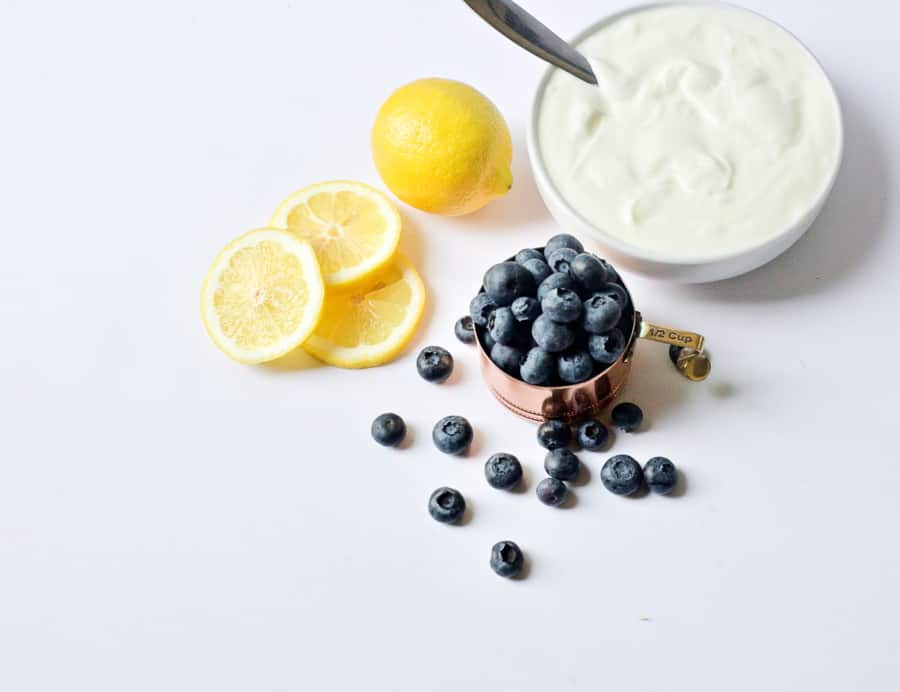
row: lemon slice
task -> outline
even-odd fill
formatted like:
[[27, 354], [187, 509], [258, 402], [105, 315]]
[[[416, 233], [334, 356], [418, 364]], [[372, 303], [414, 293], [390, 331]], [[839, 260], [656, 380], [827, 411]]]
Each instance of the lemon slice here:
[[317, 325], [324, 299], [324, 286], [315, 255], [311, 247], [286, 231], [274, 229], [259, 229], [248, 233], [231, 242], [218, 256], [207, 274], [202, 287], [201, 312], [203, 323], [213, 342], [230, 357], [242, 363], [259, 363], [278, 358], [301, 344]]
[[425, 289], [420, 277], [410, 262], [400, 255], [396, 255], [391, 263], [354, 290], [329, 292], [326, 298], [321, 321], [314, 332], [302, 347], [316, 357], [329, 364], [345, 368], [363, 368], [379, 365], [391, 360], [398, 355], [411, 339], [421, 318], [426, 300]]
[[326, 285], [330, 287], [343, 286], [359, 281], [384, 266], [395, 253], [400, 236], [401, 220], [396, 208], [384, 194], [366, 184], [350, 181], [334, 181], [312, 185], [293, 193], [278, 206], [270, 222], [271, 226], [285, 229], [311, 244], [316, 253]]

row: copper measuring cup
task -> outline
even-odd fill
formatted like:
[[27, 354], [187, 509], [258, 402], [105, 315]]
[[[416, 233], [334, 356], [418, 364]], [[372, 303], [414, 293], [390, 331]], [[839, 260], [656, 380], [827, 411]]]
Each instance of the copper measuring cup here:
[[492, 362], [476, 328], [476, 337], [483, 379], [496, 399], [509, 410], [522, 417], [535, 422], [556, 418], [571, 421], [598, 412], [613, 400], [622, 388], [631, 370], [633, 353], [637, 340], [643, 338], [679, 347], [678, 355], [674, 362], [679, 372], [693, 382], [707, 379], [711, 369], [709, 358], [704, 352], [704, 337], [696, 333], [653, 324], [645, 320], [633, 306], [630, 292], [623, 282], [621, 284], [630, 297], [632, 324], [626, 347], [621, 356], [607, 368], [582, 383], [560, 386], [545, 386], [531, 385], [506, 373]]

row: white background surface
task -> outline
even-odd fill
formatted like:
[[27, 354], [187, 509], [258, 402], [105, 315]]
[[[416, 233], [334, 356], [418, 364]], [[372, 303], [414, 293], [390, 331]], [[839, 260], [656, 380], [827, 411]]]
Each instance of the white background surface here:
[[[582, 455], [594, 475], [568, 511], [545, 508], [532, 496], [542, 461], [532, 426], [505, 413], [480, 384], [474, 353], [455, 342], [451, 331], [487, 263], [556, 232], [537, 195], [526, 162], [523, 128], [541, 64], [496, 36], [460, 2], [24, 2], [0, 0], [0, 313], [4, 327], [0, 349], [0, 688], [10, 692], [390, 690], [897, 690], [900, 456], [896, 444], [898, 257], [896, 173], [900, 152], [895, 7], [887, 2], [754, 2], [752, 6], [789, 27], [817, 53], [837, 85], [846, 117], [846, 159], [833, 196], [813, 230], [787, 255], [751, 275], [716, 285], [678, 289], [627, 276], [640, 308], [652, 318], [705, 332], [714, 356], [714, 376], [695, 386], [675, 375], [662, 347], [642, 343], [628, 397], [646, 408], [648, 429], [613, 446], [640, 459], [663, 453], [678, 463], [688, 479], [683, 497], [628, 500], [607, 494], [597, 478], [605, 455]], [[516, 184], [511, 194], [470, 219], [436, 219], [404, 207], [404, 248], [427, 278], [431, 301], [412, 351], [389, 367], [359, 373], [320, 367], [305, 358], [267, 367], [238, 367], [214, 349], [199, 324], [200, 279], [217, 251], [233, 236], [264, 223], [277, 201], [298, 186], [339, 176], [379, 183], [368, 154], [368, 130], [379, 101], [402, 82], [433, 75], [462, 79], [485, 91], [505, 113], [514, 135]], [[429, 442], [431, 424], [448, 412], [468, 415], [478, 432], [473, 456], [463, 461], [441, 456]], [[619, 3], [531, 0], [527, 7], [568, 36]], [[528, 493], [504, 494], [485, 485], [481, 462], [500, 449], [518, 454], [527, 467]], [[429, 492], [443, 483], [461, 488], [474, 510], [469, 525], [450, 529], [429, 519], [425, 507]], [[450, 346], [459, 374], [446, 386], [429, 386], [415, 375], [414, 351], [429, 342]], [[522, 581], [501, 581], [487, 567], [490, 545], [503, 538], [516, 539], [531, 557], [530, 575]], [[415, 440], [407, 451], [383, 450], [367, 437], [371, 417], [388, 409], [405, 415]]]

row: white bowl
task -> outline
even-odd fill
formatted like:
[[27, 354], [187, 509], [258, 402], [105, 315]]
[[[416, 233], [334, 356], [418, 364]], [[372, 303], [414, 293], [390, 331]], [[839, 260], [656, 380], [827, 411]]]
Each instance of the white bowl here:
[[[733, 277], [753, 270], [772, 260], [793, 245], [810, 227], [824, 205], [834, 185], [843, 156], [844, 132], [839, 102], [832, 83], [814, 55], [794, 36], [798, 43], [817, 62], [834, 95], [838, 117], [838, 154], [828, 183], [821, 194], [798, 221], [758, 244], [732, 253], [695, 259], [679, 257], [675, 258], [627, 243], [589, 221], [564, 199], [550, 178], [538, 144], [538, 123], [542, 102], [549, 79], [558, 69], [551, 66], [545, 73], [538, 86], [533, 102], [527, 133], [527, 143], [530, 163], [538, 189], [552, 216], [564, 230], [593, 240], [612, 262], [636, 273], [650, 277], [682, 283], [705, 283]], [[601, 28], [627, 15], [650, 8], [675, 5], [712, 4], [704, 2], [662, 2], [639, 5], [606, 17], [588, 27], [573, 38], [569, 43], [576, 45]], [[777, 26], [781, 26], [765, 17], [762, 17]], [[734, 6], [745, 11], [752, 11], [742, 7]]]

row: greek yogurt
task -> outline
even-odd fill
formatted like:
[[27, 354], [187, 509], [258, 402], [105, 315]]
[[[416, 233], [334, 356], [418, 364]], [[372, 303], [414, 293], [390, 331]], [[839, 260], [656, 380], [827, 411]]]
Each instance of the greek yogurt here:
[[550, 78], [538, 107], [538, 148], [550, 181], [567, 203], [589, 223], [618, 240], [664, 257], [683, 260], [721, 257], [761, 244], [801, 221], [831, 188], [839, 164], [841, 145], [840, 111], [834, 91], [817, 61], [792, 35], [768, 20], [738, 7], [709, 5], [655, 6], [625, 14], [599, 28], [577, 45], [591, 63], [599, 85], [589, 85], [559, 70]]

